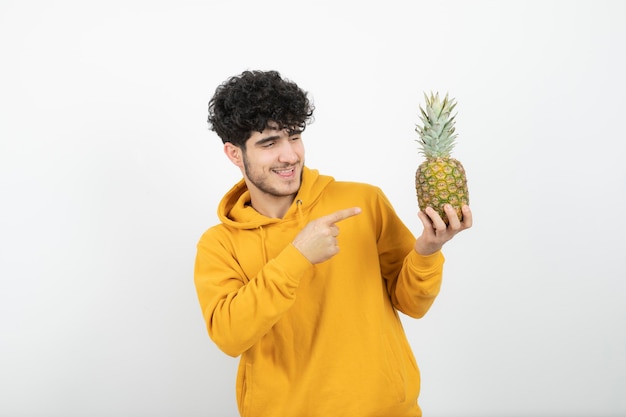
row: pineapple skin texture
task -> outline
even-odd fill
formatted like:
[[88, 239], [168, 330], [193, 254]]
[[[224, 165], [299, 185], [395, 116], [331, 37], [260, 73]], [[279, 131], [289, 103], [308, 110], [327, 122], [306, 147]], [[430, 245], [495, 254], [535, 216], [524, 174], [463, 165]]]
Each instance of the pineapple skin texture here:
[[419, 207], [423, 212], [429, 205], [437, 211], [442, 218], [445, 224], [449, 225], [449, 220], [443, 208], [445, 204], [451, 204], [455, 209], [460, 220], [463, 218], [461, 208], [464, 205], [469, 204], [469, 196], [465, 171], [462, 165], [457, 159], [449, 158], [428, 158], [417, 168], [415, 181], [417, 196]]

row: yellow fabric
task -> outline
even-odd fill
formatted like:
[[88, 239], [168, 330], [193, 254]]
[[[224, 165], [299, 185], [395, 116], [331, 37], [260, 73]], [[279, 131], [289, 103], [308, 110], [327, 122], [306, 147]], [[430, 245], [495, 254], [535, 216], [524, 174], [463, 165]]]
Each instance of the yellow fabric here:
[[[417, 403], [420, 383], [418, 368], [406, 338], [397, 310], [418, 319], [427, 312], [440, 288], [444, 259], [441, 251], [429, 256], [421, 256], [412, 249], [416, 239], [398, 217], [380, 189], [366, 184], [340, 182], [305, 167], [301, 190], [283, 219], [266, 218], [249, 206], [249, 194], [243, 181], [234, 186], [224, 197], [217, 210], [222, 223], [207, 230], [198, 243], [195, 270], [195, 285], [209, 335], [219, 348], [232, 357], [241, 356], [236, 388], [239, 411], [243, 417], [375, 417], [413, 417], [422, 415]], [[291, 243], [300, 229], [310, 221], [338, 210], [355, 206], [361, 207], [362, 213], [338, 223], [340, 253], [324, 263], [312, 265]]]

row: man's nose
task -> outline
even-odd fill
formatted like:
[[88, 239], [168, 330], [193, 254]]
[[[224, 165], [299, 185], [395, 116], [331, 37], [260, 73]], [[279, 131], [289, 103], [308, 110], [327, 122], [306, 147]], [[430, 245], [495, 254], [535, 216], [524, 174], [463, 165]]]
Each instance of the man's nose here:
[[291, 141], [286, 141], [284, 145], [281, 147], [281, 151], [278, 159], [282, 162], [294, 163], [297, 162], [299, 157]]

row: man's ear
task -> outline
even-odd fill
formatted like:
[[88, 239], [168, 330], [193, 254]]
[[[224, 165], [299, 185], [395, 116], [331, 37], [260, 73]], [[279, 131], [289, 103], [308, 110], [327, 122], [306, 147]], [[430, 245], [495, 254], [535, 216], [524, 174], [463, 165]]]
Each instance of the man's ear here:
[[224, 152], [230, 161], [235, 165], [241, 168], [243, 165], [242, 149], [227, 141], [224, 145]]

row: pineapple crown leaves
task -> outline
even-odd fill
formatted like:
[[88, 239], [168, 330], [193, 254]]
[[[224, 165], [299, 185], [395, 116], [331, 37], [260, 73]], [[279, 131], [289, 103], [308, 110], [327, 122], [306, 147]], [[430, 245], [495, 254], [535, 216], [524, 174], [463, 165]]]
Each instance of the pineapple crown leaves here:
[[438, 93], [434, 94], [431, 92], [430, 97], [424, 93], [426, 103], [424, 109], [420, 105], [420, 118], [422, 122], [422, 126], [417, 126], [415, 130], [419, 135], [420, 153], [429, 158], [442, 158], [449, 157], [454, 146], [457, 135], [454, 128], [456, 114], [451, 115], [456, 105], [455, 99], [448, 99], [448, 93], [442, 101]]

